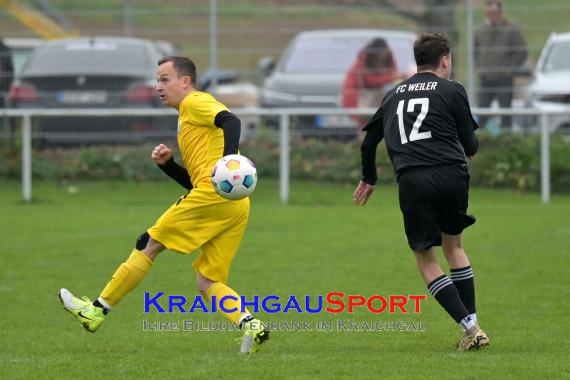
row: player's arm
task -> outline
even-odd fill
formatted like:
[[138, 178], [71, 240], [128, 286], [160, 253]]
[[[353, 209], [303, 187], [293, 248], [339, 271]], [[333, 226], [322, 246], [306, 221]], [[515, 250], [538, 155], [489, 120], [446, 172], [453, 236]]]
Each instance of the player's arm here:
[[170, 148], [163, 144], [160, 144], [154, 148], [151, 154], [151, 158], [158, 166], [161, 170], [185, 188], [189, 190], [193, 188], [189, 175], [186, 169], [175, 162]]
[[363, 129], [367, 132], [361, 145], [361, 152], [362, 178], [353, 195], [353, 200], [356, 205], [365, 205], [374, 190], [374, 187], [377, 180], [376, 161], [376, 154], [377, 146], [384, 137], [383, 128], [382, 107], [376, 113], [371, 120]]
[[241, 122], [239, 118], [232, 113], [224, 110], [218, 113], [214, 119], [214, 123], [216, 127], [221, 128], [224, 132], [224, 148], [223, 157], [231, 154], [237, 154], [239, 147], [239, 142], [241, 130]]
[[461, 144], [463, 146], [466, 156], [471, 157], [477, 152], [479, 144], [474, 132], [478, 127], [477, 123], [474, 119], [470, 109], [465, 89], [460, 84], [455, 83], [457, 90], [455, 94], [452, 110], [456, 124], [458, 136]]
[[376, 162], [376, 153], [378, 144], [381, 142], [384, 136], [383, 123], [383, 110], [381, 107], [372, 118], [368, 124], [362, 129], [367, 132], [361, 145], [361, 155], [362, 175], [363, 173], [362, 181], [374, 186], [377, 180]]

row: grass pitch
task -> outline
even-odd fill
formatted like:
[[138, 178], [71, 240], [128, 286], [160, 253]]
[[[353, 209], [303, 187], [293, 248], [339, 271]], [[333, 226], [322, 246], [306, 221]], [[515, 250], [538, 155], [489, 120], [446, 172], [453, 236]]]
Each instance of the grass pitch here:
[[542, 205], [538, 196], [476, 189], [471, 193], [471, 210], [479, 222], [465, 233], [465, 244], [475, 271], [478, 313], [481, 324], [490, 335], [492, 346], [483, 352], [459, 353], [453, 348], [462, 333], [427, 292], [419, 276], [405, 240], [395, 187], [380, 187], [367, 207], [356, 207], [351, 204], [352, 187], [323, 186], [307, 183], [294, 183], [289, 206], [279, 205], [276, 183], [261, 181], [253, 197], [250, 225], [231, 272], [230, 285], [243, 295], [315, 296], [334, 291], [357, 295], [428, 294], [419, 314], [373, 314], [360, 308], [354, 314], [258, 313], [259, 319], [280, 322], [333, 322], [346, 319], [356, 322], [426, 322], [426, 332], [374, 331], [274, 331], [268, 344], [255, 356], [238, 356], [237, 332], [143, 332], [143, 320], [181, 322], [186, 319], [207, 322], [223, 322], [218, 314], [143, 314], [143, 292], [183, 295], [191, 300], [198, 293], [191, 267], [192, 258], [165, 252], [157, 260], [148, 277], [109, 316], [97, 334], [88, 333], [62, 309], [57, 297], [58, 288], [67, 287], [78, 295], [96, 297], [118, 265], [127, 257], [136, 239], [183, 191], [171, 182], [152, 184], [100, 183], [81, 184], [71, 187], [52, 184], [34, 184], [34, 204], [22, 204], [19, 184], [3, 183], [0, 187], [1, 242], [0, 291], [0, 378], [152, 378], [252, 378], [291, 379], [339, 378], [560, 378], [570, 376], [568, 256], [570, 241], [570, 197], [555, 197], [550, 205]]

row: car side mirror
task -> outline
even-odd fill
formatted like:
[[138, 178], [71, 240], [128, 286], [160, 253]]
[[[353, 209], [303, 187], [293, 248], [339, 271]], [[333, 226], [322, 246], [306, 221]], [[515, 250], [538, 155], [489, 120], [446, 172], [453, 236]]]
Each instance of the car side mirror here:
[[273, 57], [267, 56], [262, 58], [261, 58], [258, 63], [258, 68], [261, 70], [265, 77], [268, 77], [273, 71], [275, 67], [275, 61]]

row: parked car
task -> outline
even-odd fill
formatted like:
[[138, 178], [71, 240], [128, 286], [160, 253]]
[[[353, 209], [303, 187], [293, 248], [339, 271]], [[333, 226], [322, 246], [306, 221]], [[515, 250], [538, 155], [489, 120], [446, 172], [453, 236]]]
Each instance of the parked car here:
[[[527, 102], [529, 106], [542, 110], [549, 111], [553, 111], [562, 110], [570, 108], [570, 32], [566, 33], [555, 33], [550, 35], [540, 55], [533, 78], [527, 89]], [[562, 129], [565, 133], [570, 133], [570, 114], [567, 113], [562, 115], [550, 116], [549, 122], [552, 130]], [[536, 126], [538, 123], [534, 119], [530, 126]]]
[[[413, 43], [417, 36], [414, 32], [385, 30], [318, 30], [301, 32], [293, 38], [273, 70], [273, 60], [264, 58], [260, 63], [267, 76], [261, 89], [261, 106], [276, 108], [292, 107], [311, 108], [338, 108], [341, 104], [342, 85], [347, 72], [362, 48], [373, 39], [381, 37], [385, 39], [393, 53], [398, 71], [407, 72], [415, 70], [415, 62], [413, 54]], [[303, 129], [337, 128], [349, 133], [356, 133], [356, 122], [346, 115], [337, 116], [321, 115], [323, 116], [299, 118], [297, 127]]]
[[[38, 47], [30, 57], [10, 91], [12, 106], [20, 108], [135, 108], [163, 107], [154, 91], [156, 64], [163, 55], [154, 42], [142, 39], [110, 37], [86, 37], [50, 41]], [[153, 136], [170, 125], [176, 125], [176, 118], [168, 116], [152, 118], [116, 117], [48, 117], [37, 120], [35, 133], [41, 133], [41, 141], [50, 144], [112, 142], [131, 142], [142, 141], [148, 136]], [[139, 132], [133, 135], [132, 131]]]
[[153, 42], [158, 52], [161, 57], [176, 55], [178, 55], [179, 51], [178, 47], [171, 42], [170, 41], [160, 40], [154, 40]]

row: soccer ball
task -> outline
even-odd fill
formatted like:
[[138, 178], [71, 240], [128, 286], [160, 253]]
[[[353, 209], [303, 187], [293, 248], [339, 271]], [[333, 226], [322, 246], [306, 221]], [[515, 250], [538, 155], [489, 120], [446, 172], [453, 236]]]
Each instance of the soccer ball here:
[[236, 200], [244, 198], [251, 194], [255, 188], [257, 183], [257, 172], [255, 167], [251, 161], [245, 156], [235, 154], [222, 157], [216, 164], [212, 172], [211, 181], [217, 193], [223, 197], [230, 200]]

